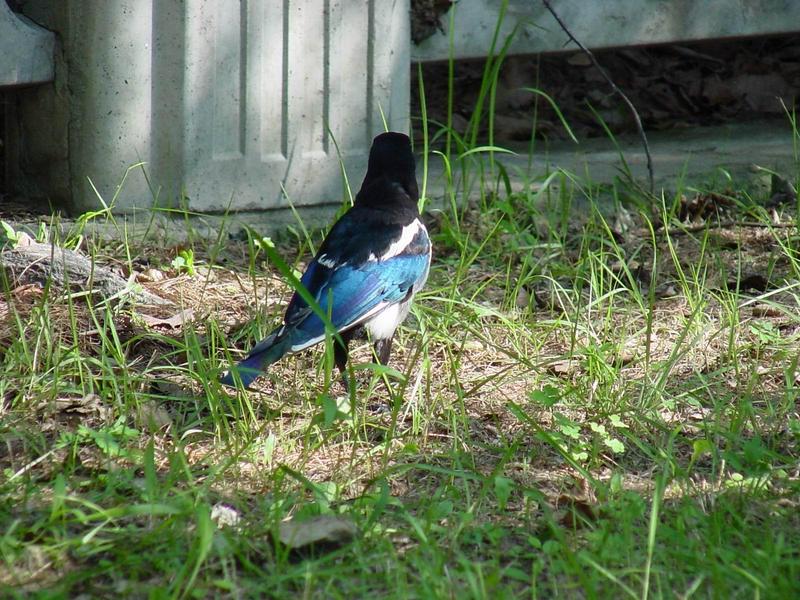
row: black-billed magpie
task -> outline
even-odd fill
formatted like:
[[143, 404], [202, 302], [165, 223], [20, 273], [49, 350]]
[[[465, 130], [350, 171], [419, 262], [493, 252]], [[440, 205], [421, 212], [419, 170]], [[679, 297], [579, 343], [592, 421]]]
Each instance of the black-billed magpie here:
[[[370, 150], [367, 173], [353, 205], [333, 226], [300, 280], [335, 326], [343, 343], [335, 342], [334, 359], [347, 388], [346, 367], [349, 341], [368, 333], [373, 341], [376, 355], [381, 365], [388, 362], [395, 330], [408, 314], [413, 296], [423, 287], [428, 275], [431, 257], [431, 243], [418, 211], [419, 195], [415, 172], [415, 162], [408, 136], [393, 131], [376, 136]], [[246, 388], [267, 367], [286, 354], [301, 351], [325, 339], [325, 325], [296, 291], [287, 308], [282, 325], [254, 347], [248, 356], [223, 376], [222, 383], [235, 386], [234, 370]]]

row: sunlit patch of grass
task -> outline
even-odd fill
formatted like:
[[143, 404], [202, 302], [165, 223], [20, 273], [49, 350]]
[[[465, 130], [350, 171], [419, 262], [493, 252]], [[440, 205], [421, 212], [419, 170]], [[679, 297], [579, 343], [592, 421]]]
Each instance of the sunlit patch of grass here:
[[[796, 206], [767, 210], [733, 180], [724, 180], [725, 191], [678, 188], [654, 198], [625, 180], [602, 186], [562, 171], [531, 175], [505, 172], [502, 149], [475, 143], [488, 111], [478, 110], [466, 132], [429, 124], [430, 157], [447, 165], [443, 203], [424, 198], [435, 250], [429, 282], [396, 340], [390, 371], [376, 366], [366, 343], [353, 349], [357, 385], [351, 398], [343, 393], [324, 347], [276, 363], [250, 393], [220, 387], [219, 374], [275, 325], [292, 291], [281, 271], [301, 271], [322, 234], [298, 224], [297, 232], [272, 240], [251, 229], [242, 240], [194, 235], [183, 245], [129, 235], [113, 214], [113, 200], [59, 239], [104, 264], [117, 264], [151, 291], [175, 302], [171, 307], [151, 307], [5, 281], [0, 306], [0, 585], [11, 594], [42, 592], [67, 595], [250, 596], [449, 597], [525, 596], [668, 597], [795, 597], [798, 590], [800, 391], [800, 268]], [[360, 532], [348, 545], [296, 553], [277, 541], [280, 521], [324, 514], [351, 519]], [[729, 214], [695, 219], [680, 217], [688, 198], [713, 192], [729, 200]], [[108, 219], [120, 235], [112, 242], [87, 234], [90, 219]], [[490, 106], [502, 48], [482, 84], [482, 107]], [[235, 510], [239, 523], [223, 525], [217, 515], [221, 505]], [[54, 223], [32, 233], [58, 240]]]
[[[273, 325], [292, 289], [272, 272], [259, 243], [197, 240], [192, 249], [193, 273], [172, 263], [178, 251], [131, 240], [121, 254], [133, 266], [142, 257], [165, 278], [141, 284], [175, 302], [174, 307], [151, 309], [7, 283], [2, 307], [3, 483], [2, 583], [19, 591], [49, 589], [72, 593], [253, 594], [267, 585], [285, 595], [335, 588], [361, 594], [524, 593], [571, 594], [590, 589], [613, 595], [670, 595], [671, 590], [791, 595], [800, 568], [792, 543], [797, 524], [798, 295], [795, 232], [764, 217], [759, 226], [688, 228], [668, 214], [640, 212], [622, 233], [598, 198], [567, 198], [570, 176], [557, 173], [508, 196], [500, 191], [455, 214], [438, 213], [431, 226], [437, 252], [429, 283], [398, 339], [388, 378], [391, 395], [365, 344], [354, 351], [358, 388], [352, 400], [343, 396], [320, 348], [280, 362], [258, 383], [259, 392], [230, 392], [217, 384], [220, 371]], [[361, 529], [359, 539], [331, 553], [317, 553], [299, 561], [274, 539], [280, 520], [326, 513], [347, 516]], [[308, 259], [308, 241], [278, 245], [295, 269]], [[219, 505], [231, 506], [241, 518], [237, 527], [217, 525], [211, 516]], [[95, 239], [93, 255], [113, 258], [121, 249]], [[768, 287], [755, 291], [750, 272], [762, 263]], [[194, 317], [166, 326], [163, 322], [190, 308]]]

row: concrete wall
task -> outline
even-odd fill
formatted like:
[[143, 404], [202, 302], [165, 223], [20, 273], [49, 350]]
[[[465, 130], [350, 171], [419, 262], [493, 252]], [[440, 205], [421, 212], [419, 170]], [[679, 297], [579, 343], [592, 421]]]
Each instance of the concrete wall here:
[[54, 74], [53, 56], [55, 39], [54, 34], [34, 24], [24, 17], [12, 12], [5, 0], [0, 2], [0, 87], [23, 85], [52, 81]]
[[43, 85], [49, 86], [54, 77], [54, 55], [56, 38], [53, 33], [36, 25], [25, 17], [11, 11], [5, 0], [0, 1], [0, 189], [4, 192], [13, 187], [20, 187], [21, 178], [20, 171], [23, 158], [21, 144], [24, 137], [20, 115], [22, 101], [36, 96]]
[[[57, 80], [66, 82], [62, 89], [50, 89], [56, 123], [39, 123], [39, 129], [65, 130], [69, 190], [47, 187], [42, 192], [66, 203], [78, 212], [100, 206], [89, 177], [107, 203], [118, 193], [116, 204], [122, 210], [149, 207], [157, 197], [159, 206], [174, 204], [182, 192], [188, 199], [188, 208], [199, 212], [244, 211], [288, 207], [282, 186], [295, 206], [341, 201], [342, 181], [336, 143], [355, 186], [364, 172], [370, 139], [382, 130], [381, 109], [391, 129], [408, 130], [409, 58], [408, 0], [355, 2], [347, 0], [93, 0], [51, 0], [23, 5], [30, 15], [58, 32], [64, 52], [57, 66]], [[48, 149], [35, 142], [26, 150], [31, 164]], [[145, 167], [132, 169], [120, 191], [116, 188], [130, 166], [142, 163]], [[36, 129], [37, 116], [28, 111], [25, 126]]]
[[[573, 34], [587, 47], [595, 48], [650, 44], [703, 39], [749, 36], [800, 31], [800, 0], [551, 0], [551, 4]], [[518, 24], [519, 26], [510, 52], [520, 54], [574, 50], [574, 45], [539, 0], [510, 0], [499, 38], [498, 49]], [[490, 48], [502, 0], [465, 0], [454, 4], [455, 18], [453, 33], [454, 57], [459, 58], [484, 57]], [[412, 61], [447, 60], [449, 51], [449, 14], [443, 16], [444, 33], [438, 32], [411, 49]]]

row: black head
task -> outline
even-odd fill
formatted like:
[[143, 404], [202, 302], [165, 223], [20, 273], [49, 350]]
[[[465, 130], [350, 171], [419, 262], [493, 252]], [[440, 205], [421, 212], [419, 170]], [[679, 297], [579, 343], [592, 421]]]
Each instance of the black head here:
[[410, 139], [407, 135], [396, 132], [386, 132], [375, 137], [370, 150], [367, 172], [359, 195], [365, 193], [368, 188], [382, 180], [387, 182], [400, 184], [411, 199], [416, 203], [419, 196], [415, 172], [415, 160], [412, 152]]

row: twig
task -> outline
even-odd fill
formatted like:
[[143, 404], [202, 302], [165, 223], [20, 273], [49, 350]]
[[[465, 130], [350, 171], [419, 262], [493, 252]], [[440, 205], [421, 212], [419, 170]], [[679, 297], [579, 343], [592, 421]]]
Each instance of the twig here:
[[144, 289], [139, 288], [107, 267], [95, 264], [90, 258], [73, 250], [27, 240], [28, 242], [0, 252], [0, 270], [5, 270], [17, 285], [31, 283], [43, 285], [52, 284], [55, 288], [77, 292], [97, 292], [102, 299], [109, 300], [128, 294], [140, 303], [154, 305], [170, 305], [172, 302]]
[[633, 104], [614, 82], [606, 72], [599, 64], [590, 50], [577, 40], [557, 14], [550, 4], [549, 0], [542, 0], [543, 6], [548, 10], [571, 41], [575, 43], [589, 58], [594, 66], [601, 74], [615, 92], [619, 95], [629, 108], [634, 118], [639, 135], [641, 139], [646, 157], [647, 167], [649, 178], [649, 183], [650, 193], [654, 194], [654, 179], [652, 161], [646, 136], [638, 112]]
[[729, 220], [716, 223], [702, 223], [693, 225], [689, 225], [681, 228], [670, 228], [663, 225], [654, 230], [656, 234], [665, 233], [672, 235], [678, 235], [696, 233], [707, 229], [710, 230], [727, 229], [736, 227], [749, 228], [761, 228], [790, 229], [798, 227], [795, 223], [788, 222], [772, 223], [768, 223], [748, 221], [741, 221]]

